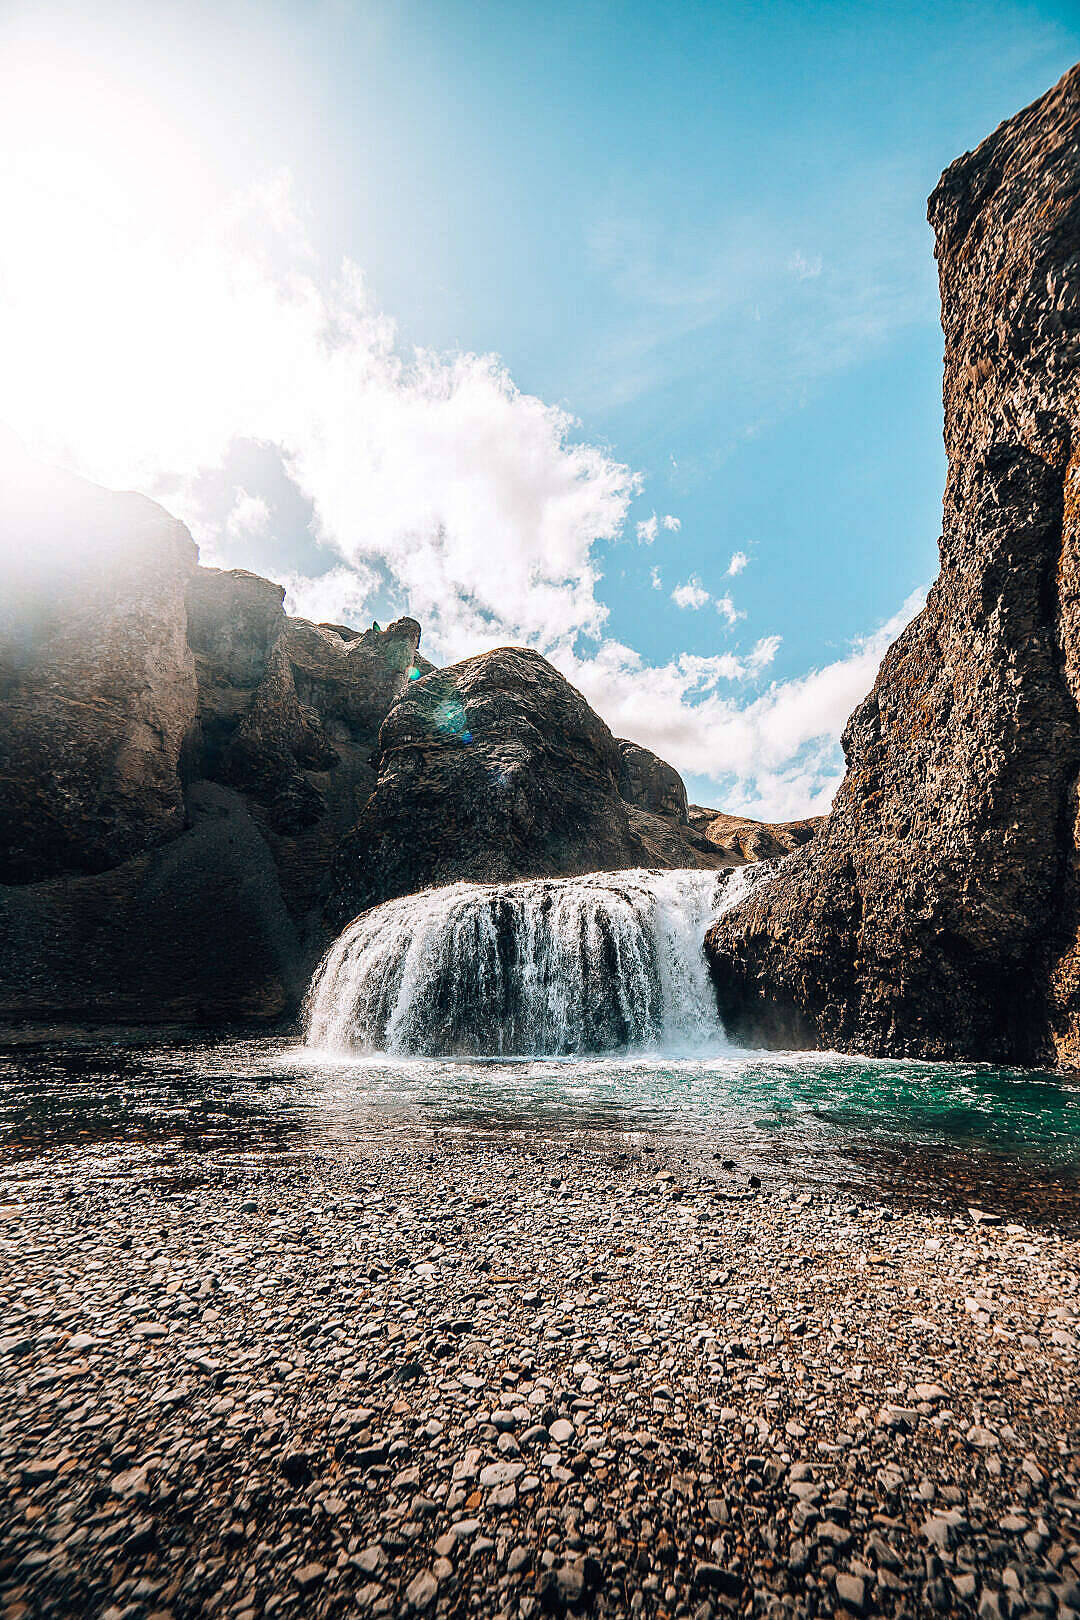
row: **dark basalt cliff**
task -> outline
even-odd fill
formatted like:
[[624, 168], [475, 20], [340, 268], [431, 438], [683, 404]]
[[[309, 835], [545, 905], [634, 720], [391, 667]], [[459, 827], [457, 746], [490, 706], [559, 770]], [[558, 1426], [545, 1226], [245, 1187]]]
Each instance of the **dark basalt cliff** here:
[[194, 663], [185, 638], [185, 587], [196, 564], [196, 549], [184, 526], [143, 496], [105, 491], [12, 454], [13, 476], [0, 481], [0, 866], [0, 883], [20, 883], [64, 872], [96, 872], [162, 842], [183, 829], [184, 809], [179, 769], [182, 750], [195, 722], [197, 698]]
[[562, 875], [608, 867], [735, 864], [736, 857], [687, 824], [684, 787], [676, 771], [648, 751], [617, 740], [579, 694], [537, 653], [503, 648], [440, 672], [418, 654], [420, 627], [411, 619], [363, 631], [286, 616], [282, 587], [250, 573], [201, 568], [186, 529], [148, 499], [108, 492], [5, 451], [11, 475], [0, 488], [0, 1017], [186, 1021], [279, 1016], [296, 1008], [333, 927], [377, 899], [460, 878]]
[[331, 856], [376, 782], [369, 762], [383, 718], [408, 679], [421, 631], [412, 619], [363, 634], [286, 617], [281, 587], [249, 574], [200, 568], [188, 531], [150, 500], [104, 490], [13, 455], [16, 474], [0, 486], [0, 773], [0, 1016], [180, 1020], [276, 1016], [296, 1006], [329, 932], [323, 915]]
[[1078, 949], [1077, 780], [1080, 763], [1080, 414], [1080, 68], [946, 171], [928, 206], [939, 268], [945, 348], [945, 440], [949, 461], [938, 577], [923, 611], [887, 653], [873, 691], [851, 717], [843, 737], [848, 771], [822, 835], [786, 860], [778, 876], [715, 926], [707, 942], [724, 1012], [733, 1030], [756, 1040], [806, 1043], [874, 1053], [1028, 1061], [1080, 1060], [1080, 953]]

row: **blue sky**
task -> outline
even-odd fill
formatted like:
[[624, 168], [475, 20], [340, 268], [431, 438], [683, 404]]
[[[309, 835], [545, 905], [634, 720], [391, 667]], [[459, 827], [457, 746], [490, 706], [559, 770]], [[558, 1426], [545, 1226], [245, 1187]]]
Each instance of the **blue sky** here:
[[613, 724], [673, 759], [699, 800], [779, 816], [824, 808], [835, 785], [842, 719], [870, 683], [881, 651], [934, 575], [943, 473], [936, 276], [924, 202], [943, 167], [1055, 81], [1080, 55], [1079, 8], [1063, 4], [825, 5], [475, 3], [19, 6], [0, 13], [6, 241], [0, 246], [0, 339], [16, 359], [0, 386], [0, 418], [37, 448], [97, 478], [153, 492], [190, 523], [207, 559], [285, 577], [296, 609], [322, 617], [419, 616], [430, 656], [451, 658], [511, 639], [542, 647]]

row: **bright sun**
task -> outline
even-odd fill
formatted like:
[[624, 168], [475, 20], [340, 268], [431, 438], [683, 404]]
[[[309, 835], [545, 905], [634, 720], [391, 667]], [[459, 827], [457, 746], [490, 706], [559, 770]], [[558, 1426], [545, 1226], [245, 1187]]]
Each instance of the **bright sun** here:
[[[138, 90], [60, 55], [7, 52], [0, 101], [0, 351], [0, 417], [41, 454], [116, 476], [132, 473], [130, 454], [114, 468], [116, 448], [144, 443], [146, 412], [151, 409], [165, 439], [199, 463], [198, 355], [242, 336], [221, 255], [222, 188], [197, 147]], [[205, 228], [212, 218], [217, 227], [210, 247]]]

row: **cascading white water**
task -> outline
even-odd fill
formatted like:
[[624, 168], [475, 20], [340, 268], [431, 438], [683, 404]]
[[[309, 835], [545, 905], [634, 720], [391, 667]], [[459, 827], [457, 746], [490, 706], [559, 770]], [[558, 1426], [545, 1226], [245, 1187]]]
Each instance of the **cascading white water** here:
[[740, 899], [762, 870], [742, 868], [734, 872], [640, 870], [498, 884], [459, 883], [387, 902], [358, 917], [330, 948], [315, 975], [304, 1007], [307, 1044], [334, 1052], [376, 1051], [421, 1055], [555, 1055], [635, 1049], [700, 1050], [724, 1042], [702, 945], [708, 923]]

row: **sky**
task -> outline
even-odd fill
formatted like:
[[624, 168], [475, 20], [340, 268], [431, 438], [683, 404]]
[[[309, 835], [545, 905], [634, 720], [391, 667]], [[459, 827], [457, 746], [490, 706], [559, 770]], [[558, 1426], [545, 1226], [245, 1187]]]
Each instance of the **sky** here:
[[410, 613], [423, 624], [423, 652], [440, 664], [508, 643], [538, 647], [579, 687], [612, 727], [675, 763], [697, 802], [778, 820], [826, 810], [841, 774], [840, 730], [936, 572], [943, 469], [938, 289], [924, 204], [943, 167], [1052, 84], [1080, 55], [1080, 3], [928, 5], [464, 0], [53, 2], [0, 0], [0, 420], [34, 451], [103, 483], [150, 493], [188, 523], [207, 563], [263, 572], [288, 584], [290, 611], [361, 625]]

